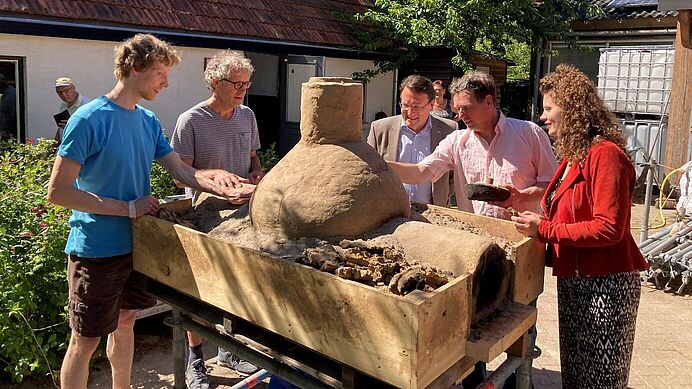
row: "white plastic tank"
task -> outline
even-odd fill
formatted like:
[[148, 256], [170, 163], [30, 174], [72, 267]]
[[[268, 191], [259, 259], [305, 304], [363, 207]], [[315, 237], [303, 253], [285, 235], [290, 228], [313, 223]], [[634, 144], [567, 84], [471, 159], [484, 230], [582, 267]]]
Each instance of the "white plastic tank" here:
[[[667, 121], [662, 122], [647, 120], [629, 120], [621, 119], [620, 124], [627, 137], [627, 149], [634, 162], [636, 172], [638, 177], [644, 172], [644, 168], [640, 164], [649, 162], [651, 158], [658, 163], [662, 162], [666, 140]], [[660, 168], [655, 171], [660, 182], [664, 177], [665, 172]]]
[[660, 115], [666, 115], [669, 96], [672, 84], [674, 53], [674, 46], [655, 46], [651, 47], [613, 47], [600, 49], [598, 81], [598, 89], [603, 99], [614, 112], [625, 113]]

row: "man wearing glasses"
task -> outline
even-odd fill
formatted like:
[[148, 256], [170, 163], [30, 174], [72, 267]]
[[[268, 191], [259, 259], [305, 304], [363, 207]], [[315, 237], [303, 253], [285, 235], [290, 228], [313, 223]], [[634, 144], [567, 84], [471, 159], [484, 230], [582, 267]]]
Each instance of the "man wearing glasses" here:
[[[410, 75], [399, 84], [401, 115], [394, 116], [374, 121], [371, 126], [367, 141], [386, 161], [393, 161], [410, 164], [416, 164], [420, 162], [432, 152], [444, 138], [458, 128], [457, 123], [451, 120], [436, 117], [431, 115], [435, 93], [433, 84], [428, 78], [418, 75]], [[434, 180], [424, 181], [404, 185], [411, 202], [448, 206], [450, 195], [450, 181], [449, 172], [445, 172]]]
[[[255, 115], [249, 107], [242, 105], [247, 90], [253, 84], [249, 80], [255, 68], [242, 52], [226, 50], [214, 55], [209, 62], [204, 74], [206, 84], [211, 92], [211, 96], [180, 115], [171, 140], [171, 145], [185, 163], [202, 171], [221, 185], [232, 186], [234, 182], [257, 184], [265, 176], [255, 150], [261, 148]], [[198, 334], [187, 332], [189, 353], [186, 381], [188, 388], [203, 389], [209, 388], [208, 380], [202, 352], [202, 339]], [[250, 375], [257, 371], [257, 367], [220, 348], [217, 364], [234, 369], [242, 375]], [[192, 191], [194, 202], [199, 196], [199, 191]], [[240, 199], [239, 203], [247, 202], [250, 196]]]
[[[491, 75], [475, 71], [453, 80], [449, 88], [452, 98], [452, 107], [468, 128], [454, 132], [445, 138], [430, 155], [417, 163], [407, 163], [387, 162], [403, 182], [413, 184], [432, 181], [452, 170], [454, 174], [454, 182], [458, 208], [464, 211], [504, 219], [510, 219], [510, 207], [518, 211], [529, 210], [541, 212], [539, 203], [545, 189], [556, 171], [557, 163], [547, 135], [542, 129], [532, 122], [505, 117], [498, 109], [495, 103], [496, 87]], [[479, 182], [509, 188], [511, 196], [503, 202], [485, 202], [468, 200], [465, 193], [464, 184]], [[485, 364], [478, 361], [473, 372], [463, 380], [463, 387], [475, 387], [485, 380]]]
[[[413, 184], [434, 181], [450, 170], [454, 171], [458, 208], [464, 211], [508, 220], [511, 216], [509, 208], [519, 211], [529, 210], [541, 213], [539, 202], [557, 167], [557, 163], [547, 135], [542, 129], [532, 122], [505, 117], [495, 105], [495, 84], [492, 76], [481, 72], [472, 72], [452, 81], [450, 86], [453, 108], [469, 129], [455, 132], [443, 140], [430, 156], [414, 164], [406, 163], [389, 163], [390, 167], [398, 174], [402, 181]], [[510, 190], [511, 196], [503, 202], [470, 201], [465, 197], [464, 184], [478, 182], [504, 187]]]

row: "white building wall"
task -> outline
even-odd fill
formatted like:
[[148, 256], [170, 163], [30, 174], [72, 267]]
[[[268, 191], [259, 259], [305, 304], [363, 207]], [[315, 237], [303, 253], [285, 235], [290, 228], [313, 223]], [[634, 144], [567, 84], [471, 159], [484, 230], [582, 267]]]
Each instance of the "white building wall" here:
[[[369, 81], [366, 86], [365, 95], [364, 131], [368, 131], [370, 122], [374, 121], [374, 116], [376, 112], [381, 111], [385, 112], [388, 116], [393, 115], [393, 108], [395, 85], [395, 72], [389, 72], [377, 76]], [[368, 69], [374, 69], [374, 65], [371, 61], [361, 60], [330, 58], [325, 58], [325, 64], [324, 75], [328, 77], [352, 77], [353, 72], [359, 72]]]
[[[113, 72], [113, 52], [116, 42], [85, 40], [6, 34], [0, 34], [0, 55], [21, 57], [25, 57], [27, 138], [35, 139], [41, 137], [52, 138], [57, 130], [52, 117], [57, 112], [61, 102], [55, 93], [54, 80], [61, 76], [71, 77], [75, 82], [80, 93], [92, 99], [110, 91], [115, 84]], [[156, 113], [164, 129], [170, 135], [179, 114], [198, 102], [206, 99], [209, 95], [203, 80], [204, 57], [211, 57], [218, 50], [183, 47], [177, 47], [183, 61], [170, 72], [169, 87], [161, 92], [155, 101], [151, 102], [142, 100], [140, 104]]]

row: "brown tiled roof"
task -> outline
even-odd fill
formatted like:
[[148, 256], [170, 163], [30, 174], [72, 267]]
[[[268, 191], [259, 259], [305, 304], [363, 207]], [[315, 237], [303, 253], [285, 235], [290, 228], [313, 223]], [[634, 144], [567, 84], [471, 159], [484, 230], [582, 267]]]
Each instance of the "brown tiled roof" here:
[[0, 13], [20, 16], [123, 25], [168, 29], [262, 39], [339, 46], [352, 46], [356, 43], [349, 33], [353, 22], [341, 19], [338, 14], [354, 14], [363, 11], [374, 2], [370, 0], [14, 0], [0, 2]]

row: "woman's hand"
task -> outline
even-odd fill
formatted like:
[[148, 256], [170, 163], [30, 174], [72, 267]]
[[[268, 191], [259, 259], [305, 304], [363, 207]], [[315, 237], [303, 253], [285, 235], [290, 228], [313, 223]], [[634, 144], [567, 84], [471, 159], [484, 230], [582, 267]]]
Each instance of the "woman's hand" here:
[[516, 216], [512, 216], [511, 219], [515, 224], [514, 225], [516, 230], [526, 236], [531, 237], [538, 237], [538, 226], [545, 217], [542, 215], [529, 211], [524, 211]]

